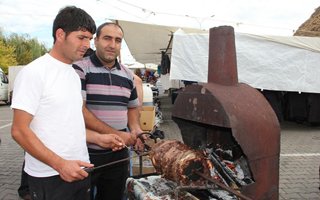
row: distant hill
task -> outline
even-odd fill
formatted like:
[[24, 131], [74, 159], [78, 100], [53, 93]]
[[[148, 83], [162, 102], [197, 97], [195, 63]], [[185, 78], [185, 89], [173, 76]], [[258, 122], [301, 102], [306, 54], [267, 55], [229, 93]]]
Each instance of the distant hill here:
[[294, 34], [294, 36], [303, 36], [316, 37], [320, 37], [320, 7], [318, 7], [308, 20], [305, 21], [298, 29]]

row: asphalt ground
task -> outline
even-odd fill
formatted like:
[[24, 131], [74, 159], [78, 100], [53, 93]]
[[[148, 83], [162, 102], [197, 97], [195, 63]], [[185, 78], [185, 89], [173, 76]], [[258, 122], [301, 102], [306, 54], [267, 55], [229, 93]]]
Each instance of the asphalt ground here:
[[[280, 173], [279, 196], [279, 200], [320, 200], [319, 181], [320, 149], [320, 127], [306, 125], [289, 122], [285, 122], [281, 124], [281, 141], [280, 164]], [[10, 132], [12, 120], [12, 112], [7, 104], [0, 104], [0, 136], [1, 140], [0, 147], [0, 200], [15, 200], [19, 199], [17, 192], [20, 183], [21, 169], [23, 161], [23, 151], [12, 138]], [[170, 97], [164, 95], [159, 97], [161, 102], [161, 108], [163, 115], [163, 121], [160, 125], [159, 129], [165, 132], [167, 139], [176, 139], [181, 140], [180, 132], [177, 126], [171, 119], [171, 110], [172, 106]]]

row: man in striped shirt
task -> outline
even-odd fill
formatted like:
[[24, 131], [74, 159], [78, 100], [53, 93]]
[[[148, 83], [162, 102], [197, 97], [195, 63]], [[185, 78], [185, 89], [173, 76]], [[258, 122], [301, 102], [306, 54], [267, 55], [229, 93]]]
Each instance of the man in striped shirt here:
[[[102, 134], [108, 134], [113, 133], [119, 135], [125, 142], [127, 146], [136, 144], [136, 135], [142, 132], [139, 122], [139, 112], [138, 108], [139, 104], [136, 88], [134, 84], [134, 77], [132, 72], [116, 60], [120, 53], [121, 44], [123, 37], [123, 30], [118, 24], [106, 22], [98, 27], [95, 40], [96, 51], [91, 56], [87, 57], [80, 61], [75, 62], [73, 66], [80, 77], [82, 85], [82, 93], [86, 106], [83, 111], [87, 128], [94, 130]], [[129, 174], [128, 170], [129, 164], [127, 161], [113, 166], [103, 168], [92, 173], [92, 185], [97, 187], [97, 192], [95, 199], [121, 200], [124, 192], [126, 180]], [[99, 135], [87, 134], [87, 141], [94, 141], [88, 145], [90, 160], [96, 167], [113, 161], [128, 157], [128, 149], [124, 149], [117, 151], [113, 151], [110, 149], [106, 149], [99, 145]], [[129, 128], [130, 132], [126, 132]]]

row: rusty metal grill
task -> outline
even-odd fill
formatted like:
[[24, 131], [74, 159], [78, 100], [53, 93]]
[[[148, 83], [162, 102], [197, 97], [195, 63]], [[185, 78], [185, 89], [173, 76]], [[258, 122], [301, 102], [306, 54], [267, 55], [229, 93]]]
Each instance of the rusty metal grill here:
[[280, 127], [276, 115], [267, 101], [262, 94], [255, 89], [246, 84], [238, 82], [236, 59], [234, 31], [232, 27], [225, 26], [210, 29], [209, 44], [209, 52], [208, 83], [201, 85], [191, 85], [186, 87], [178, 96], [175, 102], [172, 114], [173, 119], [178, 125], [181, 131], [184, 142], [194, 148], [202, 147], [208, 144], [223, 145], [228, 145], [233, 138], [239, 146], [239, 152], [245, 156], [253, 178], [254, 183], [241, 187], [241, 192], [246, 195], [254, 199], [278, 199], [279, 191], [279, 164], [280, 142]]

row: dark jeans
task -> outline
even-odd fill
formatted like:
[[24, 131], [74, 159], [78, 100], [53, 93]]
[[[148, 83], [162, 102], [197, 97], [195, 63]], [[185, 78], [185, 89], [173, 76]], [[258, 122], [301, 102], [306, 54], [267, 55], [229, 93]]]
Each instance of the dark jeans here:
[[18, 189], [18, 193], [21, 198], [25, 197], [28, 194], [30, 194], [29, 190], [28, 181], [28, 174], [24, 171], [24, 167], [25, 163], [24, 161], [23, 164], [21, 174], [21, 180], [20, 185]]
[[[120, 163], [98, 169], [92, 172], [91, 176], [92, 180], [91, 185], [96, 188], [97, 193], [94, 198], [93, 188], [92, 190], [91, 199], [94, 200], [119, 200], [123, 199], [126, 181], [129, 175], [129, 161], [125, 161]], [[89, 149], [89, 154], [91, 163], [95, 164], [95, 167], [125, 158], [129, 157], [128, 149], [124, 149], [119, 151], [113, 152], [110, 150], [97, 150]]]
[[65, 181], [61, 179], [59, 175], [50, 177], [33, 177], [28, 174], [28, 179], [31, 196], [33, 200], [90, 200], [90, 176], [84, 180], [72, 182], [70, 183]]

